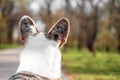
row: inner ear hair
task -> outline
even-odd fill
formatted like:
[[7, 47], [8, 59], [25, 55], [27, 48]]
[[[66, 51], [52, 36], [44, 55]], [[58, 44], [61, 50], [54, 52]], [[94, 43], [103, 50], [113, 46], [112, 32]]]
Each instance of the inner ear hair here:
[[25, 15], [25, 16], [22, 17], [19, 22], [19, 32], [21, 41], [25, 43], [28, 36], [34, 34], [34, 33], [38, 33], [39, 31], [36, 24], [35, 23], [32, 19], [33, 18], [29, 18], [31, 17]]
[[56, 25], [59, 24], [61, 22], [66, 22], [68, 26], [68, 31], [70, 31], [70, 23], [68, 19], [66, 18], [62, 18], [58, 20], [51, 28], [48, 32], [49, 34], [54, 28], [54, 27], [58, 26]]

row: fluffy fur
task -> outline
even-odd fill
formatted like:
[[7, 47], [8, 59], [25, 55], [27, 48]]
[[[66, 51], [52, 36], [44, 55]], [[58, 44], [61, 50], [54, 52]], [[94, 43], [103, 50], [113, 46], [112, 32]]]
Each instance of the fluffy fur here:
[[[67, 41], [68, 36], [70, 29], [69, 19], [63, 18], [57, 21], [49, 31], [49, 32], [45, 34], [39, 31], [36, 24], [35, 23], [29, 16], [23, 16], [20, 21], [19, 28], [19, 32], [20, 38], [23, 43], [25, 43], [25, 47], [20, 56], [20, 62], [18, 68], [18, 69], [15, 76], [13, 75], [11, 79], [14, 80], [13, 78], [19, 77], [16, 79], [21, 79], [18, 74], [21, 72], [24, 72], [21, 74], [25, 74], [23, 73], [25, 72], [29, 73], [28, 72], [42, 76], [46, 78], [50, 78], [48, 79], [53, 80], [61, 79], [61, 56], [60, 49]], [[26, 77], [22, 76], [20, 77], [24, 77], [26, 80]], [[31, 77], [27, 76], [28, 77], [31, 79]]]
[[47, 39], [44, 34], [45, 33], [39, 33], [35, 36], [29, 36], [27, 42], [23, 51], [21, 54], [20, 59], [20, 64], [18, 68], [17, 72], [23, 71], [27, 71], [35, 73], [40, 75], [43, 76], [53, 79], [60, 78], [61, 76], [61, 54], [58, 48], [60, 43], [60, 41], [56, 41]]

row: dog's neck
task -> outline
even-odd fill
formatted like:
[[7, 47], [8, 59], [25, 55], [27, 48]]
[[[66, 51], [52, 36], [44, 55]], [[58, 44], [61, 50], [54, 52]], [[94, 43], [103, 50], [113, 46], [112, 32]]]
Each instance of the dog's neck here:
[[30, 36], [27, 43], [26, 44], [25, 48], [21, 54], [20, 59], [20, 64], [18, 68], [17, 72], [23, 71], [27, 71], [35, 73], [45, 77], [47, 77], [51, 79], [53, 79], [60, 78], [61, 74], [61, 55], [60, 51], [57, 46], [59, 45], [54, 41], [49, 40], [43, 35], [45, 34], [42, 34], [33, 38], [33, 36]]

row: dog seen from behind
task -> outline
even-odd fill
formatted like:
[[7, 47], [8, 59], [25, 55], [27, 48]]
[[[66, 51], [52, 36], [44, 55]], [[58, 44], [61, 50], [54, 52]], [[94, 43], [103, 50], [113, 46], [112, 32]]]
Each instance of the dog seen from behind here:
[[34, 21], [28, 16], [24, 16], [20, 19], [19, 26], [19, 32], [20, 38], [23, 43], [25, 43], [25, 47], [21, 54], [20, 55], [20, 62], [18, 68], [16, 72], [9, 80], [61, 80], [61, 59], [62, 55], [61, 54], [60, 49], [67, 41], [68, 36], [70, 29], [70, 24], [68, 19], [64, 18], [61, 19], [56, 22], [47, 33], [40, 32], [40, 31]]

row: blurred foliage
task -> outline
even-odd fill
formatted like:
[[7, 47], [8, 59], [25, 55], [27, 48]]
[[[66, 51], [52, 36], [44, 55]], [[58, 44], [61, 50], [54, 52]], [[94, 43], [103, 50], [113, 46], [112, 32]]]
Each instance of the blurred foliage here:
[[7, 26], [5, 18], [2, 16], [2, 13], [0, 13], [0, 42], [5, 43], [6, 43], [7, 37]]
[[106, 29], [103, 29], [100, 36], [98, 37], [98, 41], [96, 42], [97, 44], [97, 48], [100, 50], [105, 49], [103, 50], [110, 51], [110, 49], [116, 49], [118, 45], [118, 41], [116, 37], [117, 36], [112, 35], [110, 31]]
[[[32, 17], [34, 20], [38, 19], [45, 24], [47, 32], [49, 29], [59, 18], [64, 17], [68, 18], [70, 20], [71, 28], [70, 35], [68, 41], [68, 42], [65, 46], [65, 52], [67, 49], [67, 47], [76, 47], [79, 49], [88, 47], [87, 48], [95, 54], [92, 55], [96, 55], [95, 53], [95, 49], [103, 50], [101, 49], [103, 49], [108, 51], [112, 49], [116, 49], [116, 50], [120, 51], [120, 3], [119, 5], [120, 1], [118, 0], [109, 0], [106, 2], [103, 1], [105, 0], [97, 0], [98, 2], [96, 3], [94, 2], [95, 0], [64, 0], [65, 6], [59, 9], [54, 12], [51, 9], [51, 8], [54, 4], [53, 3], [57, 0], [42, 0], [44, 1], [44, 5], [40, 4], [38, 0], [33, 1], [31, 0], [0, 0], [0, 44], [5, 44], [9, 43], [10, 44], [15, 43], [19, 43], [19, 39], [14, 39], [14, 29], [17, 29], [14, 27], [18, 26], [19, 19], [24, 15], [28, 15]], [[37, 13], [34, 13], [34, 11], [30, 9], [30, 4], [34, 3], [36, 1], [40, 6], [43, 5]], [[77, 1], [76, 3], [76, 7], [72, 7], [71, 5], [75, 2], [73, 1]], [[86, 7], [89, 5], [87, 5], [89, 3], [90, 10]], [[100, 4], [105, 4], [103, 5], [100, 8]], [[36, 8], [33, 5], [34, 9]]]
[[14, 48], [18, 48], [22, 46], [21, 44], [1, 44], [0, 47], [0, 49], [7, 49]]

